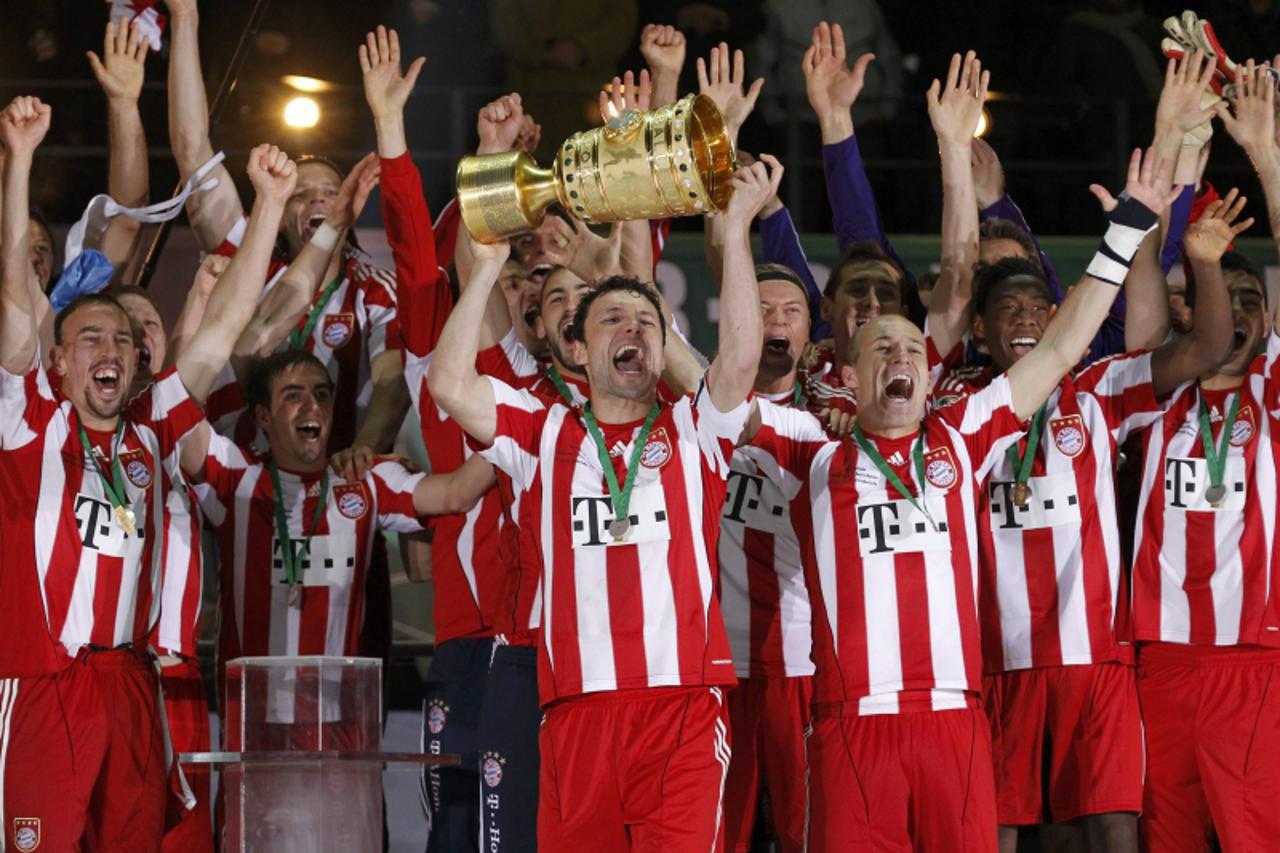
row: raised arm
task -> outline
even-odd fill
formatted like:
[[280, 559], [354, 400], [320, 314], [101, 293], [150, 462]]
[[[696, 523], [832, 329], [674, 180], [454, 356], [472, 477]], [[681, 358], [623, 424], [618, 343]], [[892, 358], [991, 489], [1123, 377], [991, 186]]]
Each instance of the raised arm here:
[[[107, 99], [109, 158], [108, 194], [123, 206], [136, 207], [146, 205], [149, 195], [149, 170], [147, 144], [138, 104], [145, 76], [144, 63], [150, 45], [140, 35], [136, 19], [127, 26], [110, 20], [106, 26], [102, 57], [91, 51], [86, 53], [92, 70]], [[129, 217], [116, 216], [111, 219], [99, 248], [120, 272], [131, 254], [141, 224]]]
[[[1280, 250], [1280, 141], [1276, 133], [1275, 108], [1276, 92], [1265, 66], [1255, 66], [1251, 60], [1242, 68], [1237, 69], [1236, 82], [1237, 97], [1230, 111], [1224, 102], [1216, 105], [1216, 111], [1231, 136], [1244, 150], [1253, 164], [1264, 192], [1272, 238]], [[1280, 303], [1276, 307], [1276, 316], [1280, 318]]]
[[265, 282], [267, 270], [285, 204], [293, 190], [296, 180], [296, 166], [286, 153], [271, 145], [259, 145], [250, 152], [247, 172], [256, 194], [243, 240], [236, 254], [210, 293], [202, 321], [176, 362], [178, 373], [189, 394], [200, 403], [204, 402], [216, 377], [229, 360], [234, 345], [252, 318]]
[[927, 93], [928, 112], [938, 140], [944, 194], [941, 273], [928, 312], [929, 333], [938, 352], [947, 354], [962, 341], [970, 323], [973, 273], [978, 257], [978, 216], [971, 161], [971, 142], [979, 120], [989, 80], [989, 71], [983, 71], [974, 51], [965, 56], [953, 55], [944, 87], [936, 78]]
[[1234, 329], [1231, 302], [1220, 265], [1220, 259], [1236, 236], [1254, 224], [1251, 218], [1236, 222], [1247, 200], [1233, 188], [1225, 198], [1211, 204], [1199, 219], [1188, 228], [1184, 240], [1184, 250], [1192, 268], [1196, 287], [1195, 323], [1188, 334], [1158, 347], [1152, 357], [1153, 384], [1157, 395], [1169, 394], [1180, 385], [1216, 368], [1230, 356]]
[[685, 60], [686, 42], [684, 35], [674, 27], [669, 25], [647, 24], [641, 32], [640, 51], [648, 67], [652, 81], [652, 106], [656, 108], [673, 103], [678, 99], [679, 80]]
[[270, 354], [286, 339], [309, 309], [316, 293], [325, 285], [325, 276], [336, 266], [336, 275], [342, 275], [341, 256], [347, 231], [356, 220], [380, 176], [380, 165], [376, 156], [370, 152], [355, 166], [342, 182], [338, 196], [322, 224], [257, 307], [249, 324], [233, 347], [236, 358], [241, 360]]
[[185, 349], [200, 327], [207, 309], [209, 298], [217, 282], [231, 263], [231, 258], [223, 255], [209, 254], [203, 258], [185, 298], [182, 310], [170, 333], [166, 354], [166, 368], [176, 363], [178, 357]]
[[496, 284], [510, 249], [509, 243], [504, 241], [489, 245], [475, 243], [464, 229], [459, 231], [459, 241], [472, 241], [469, 249], [472, 257], [471, 276], [441, 333], [428, 376], [428, 388], [436, 404], [454, 419], [467, 434], [486, 446], [493, 441], [497, 424], [496, 401], [492, 387], [476, 370], [477, 345], [490, 292]]
[[741, 167], [733, 177], [733, 194], [725, 211], [715, 217], [713, 243], [720, 260], [720, 312], [718, 334], [719, 350], [707, 371], [707, 382], [712, 402], [719, 411], [727, 413], [746, 400], [753, 386], [761, 352], [763, 333], [758, 286], [750, 243], [750, 223], [768, 199], [777, 192], [783, 173], [782, 165], [772, 155], [760, 154], [760, 161], [749, 167]]
[[1014, 410], [1020, 419], [1030, 418], [1067, 373], [1077, 364], [1108, 312], [1143, 238], [1156, 227], [1159, 215], [1173, 200], [1175, 193], [1161, 191], [1166, 172], [1173, 165], [1166, 161], [1157, 166], [1155, 153], [1149, 150], [1144, 159], [1141, 150], [1135, 150], [1130, 161], [1125, 191], [1119, 202], [1098, 184], [1089, 188], [1100, 199], [1110, 224], [1099, 248], [1080, 283], [1073, 288], [1045, 330], [1044, 335], [1034, 349], [1008, 370]]
[[38, 347], [35, 310], [29, 285], [31, 274], [28, 234], [29, 230], [29, 181], [35, 151], [49, 129], [52, 110], [36, 97], [19, 96], [0, 115], [0, 138], [6, 150], [3, 174], [3, 216], [0, 225], [0, 367], [11, 374], [24, 375], [32, 366]]
[[754, 108], [764, 84], [764, 78], [757, 78], [744, 92], [745, 74], [745, 59], [742, 49], [733, 51], [731, 66], [729, 45], [722, 41], [717, 47], [713, 47], [707, 62], [698, 56], [696, 67], [700, 93], [712, 97], [724, 117], [727, 132], [736, 147], [740, 129]]
[[[168, 82], [170, 145], [182, 180], [186, 180], [214, 154], [209, 131], [209, 110], [201, 65], [198, 36], [199, 24], [197, 0], [165, 0], [168, 9], [171, 37]], [[188, 217], [201, 249], [209, 253], [217, 248], [245, 213], [229, 172], [220, 164], [210, 172], [210, 176], [219, 178], [216, 187], [208, 191], [193, 194], [186, 203]]]

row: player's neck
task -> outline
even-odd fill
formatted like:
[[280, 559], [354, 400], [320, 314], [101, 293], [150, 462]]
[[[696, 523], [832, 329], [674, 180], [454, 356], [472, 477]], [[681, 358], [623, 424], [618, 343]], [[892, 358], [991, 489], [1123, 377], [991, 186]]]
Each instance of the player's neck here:
[[640, 420], [646, 417], [656, 398], [656, 390], [639, 399], [627, 399], [604, 393], [591, 392], [590, 397], [591, 410], [598, 422], [605, 424], [623, 424]]
[[863, 412], [859, 412], [858, 421], [864, 433], [870, 437], [893, 440], [918, 434], [920, 429], [920, 421], [902, 425], [881, 425], [877, 419], [866, 417]]
[[753, 388], [757, 394], [768, 395], [776, 395], [793, 391], [797, 381], [797, 372], [794, 368], [779, 377], [769, 377], [758, 373]]
[[110, 433], [116, 430], [120, 422], [120, 415], [109, 418], [105, 418], [95, 415], [84, 407], [76, 406], [77, 419], [87, 430]]
[[1230, 375], [1216, 372], [1201, 377], [1199, 382], [1201, 389], [1211, 391], [1237, 388], [1243, 384], [1245, 378], [1245, 374], [1235, 375]]
[[290, 454], [280, 454], [272, 447], [271, 456], [280, 471], [304, 477], [321, 473], [328, 463], [326, 458], [322, 457], [314, 462], [305, 462]]
[[553, 354], [551, 357], [551, 363], [562, 376], [585, 383], [587, 380], [585, 373], [581, 368], [569, 366], [563, 363]]

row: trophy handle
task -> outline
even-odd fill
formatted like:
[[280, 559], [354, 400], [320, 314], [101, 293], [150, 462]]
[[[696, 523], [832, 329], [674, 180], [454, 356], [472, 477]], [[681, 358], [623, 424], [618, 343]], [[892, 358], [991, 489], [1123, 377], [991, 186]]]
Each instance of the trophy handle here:
[[467, 229], [476, 240], [483, 243], [492, 243], [510, 236], [536, 228], [542, 221], [548, 207], [560, 200], [558, 183], [552, 170], [540, 168], [526, 151], [464, 157], [459, 163], [457, 173], [457, 186], [462, 218]]

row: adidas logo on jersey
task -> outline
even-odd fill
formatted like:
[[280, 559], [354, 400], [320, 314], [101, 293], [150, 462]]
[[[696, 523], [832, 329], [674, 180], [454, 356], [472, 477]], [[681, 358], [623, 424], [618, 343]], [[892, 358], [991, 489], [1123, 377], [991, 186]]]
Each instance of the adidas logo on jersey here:
[[905, 459], [900, 451], [896, 451], [886, 460], [892, 465], [899, 466], [905, 463]]
[[610, 457], [622, 457], [627, 446], [619, 439], [610, 449]]

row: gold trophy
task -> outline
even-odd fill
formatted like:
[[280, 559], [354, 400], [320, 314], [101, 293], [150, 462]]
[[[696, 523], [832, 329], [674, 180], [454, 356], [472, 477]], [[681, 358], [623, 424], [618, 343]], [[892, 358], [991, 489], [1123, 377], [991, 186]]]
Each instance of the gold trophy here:
[[715, 102], [705, 95], [690, 95], [674, 103], [648, 112], [626, 110], [602, 127], [577, 133], [562, 143], [552, 169], [540, 169], [530, 155], [524, 151], [464, 157], [457, 168], [457, 186], [462, 218], [470, 234], [479, 242], [490, 243], [538, 227], [550, 205], [558, 201], [567, 212], [587, 223], [706, 214], [723, 210], [732, 192], [731, 177], [736, 167], [734, 147]]

